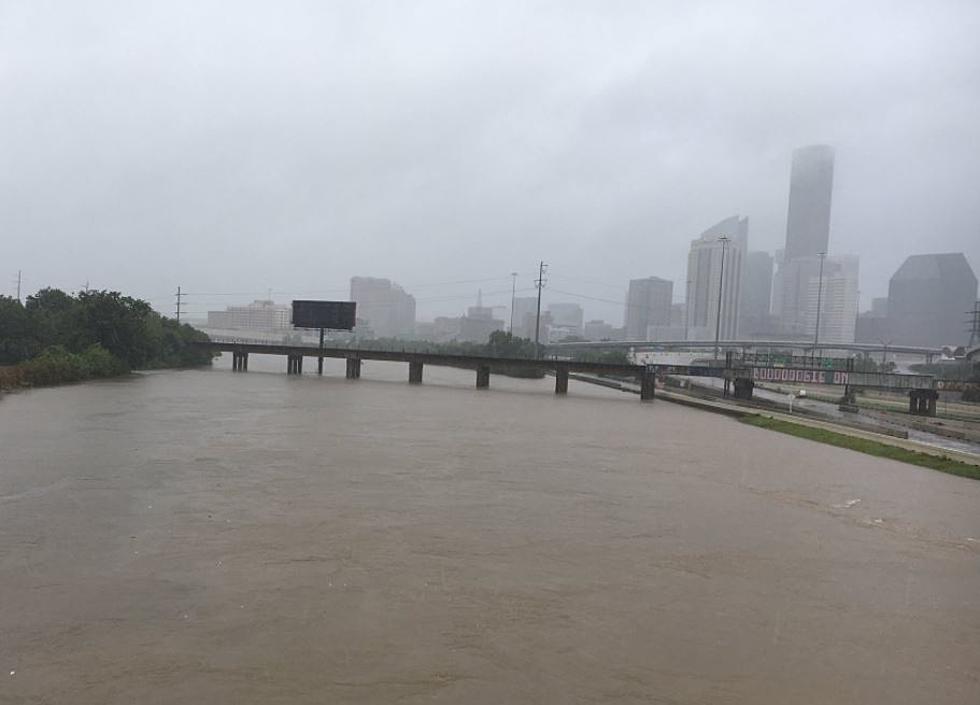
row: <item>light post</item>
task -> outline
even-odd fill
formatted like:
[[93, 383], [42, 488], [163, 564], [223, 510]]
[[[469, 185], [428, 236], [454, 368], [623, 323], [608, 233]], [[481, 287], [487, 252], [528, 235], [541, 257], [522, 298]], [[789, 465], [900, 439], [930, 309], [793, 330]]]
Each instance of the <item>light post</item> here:
[[684, 340], [689, 341], [689, 325], [691, 313], [691, 288], [692, 280], [688, 279], [686, 282], [686, 296], [684, 313], [685, 327]]
[[714, 359], [717, 360], [719, 356], [720, 326], [724, 277], [725, 256], [729, 239], [726, 235], [721, 235], [718, 240], [722, 243], [722, 253], [720, 271], [718, 299], [716, 321], [716, 330], [714, 352]]
[[516, 298], [516, 281], [518, 274], [517, 272], [511, 272], [512, 280], [512, 298], [510, 314], [510, 329], [511, 336], [513, 336], [514, 316], [514, 311]]
[[814, 336], [814, 340], [813, 357], [815, 358], [817, 347], [819, 341], [820, 321], [822, 297], [822, 290], [824, 263], [826, 255], [826, 251], [822, 251], [817, 254], [820, 258], [820, 262], [818, 280], [818, 294], [816, 314], [816, 322]]
[[883, 345], [882, 353], [881, 366], [881, 370], [883, 373], [886, 362], [888, 346], [892, 344], [893, 341], [891, 340], [886, 341], [882, 339], [877, 340]]

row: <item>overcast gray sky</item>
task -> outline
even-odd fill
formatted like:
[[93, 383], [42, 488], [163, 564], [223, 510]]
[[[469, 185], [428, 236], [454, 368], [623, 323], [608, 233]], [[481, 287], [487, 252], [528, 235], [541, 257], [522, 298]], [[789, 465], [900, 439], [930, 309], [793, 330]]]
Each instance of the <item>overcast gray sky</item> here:
[[774, 251], [784, 240], [791, 150], [812, 142], [832, 143], [837, 153], [831, 252], [860, 254], [862, 300], [886, 294], [888, 279], [908, 253], [963, 250], [977, 272], [980, 265], [980, 2], [967, 1], [579, 2], [339, 2], [166, 0], [159, 2], [0, 1], [0, 290], [11, 294], [17, 269], [23, 269], [28, 292], [46, 284], [74, 290], [84, 283], [139, 295], [168, 311], [176, 285], [193, 292], [243, 292], [241, 296], [191, 296], [192, 311], [250, 298], [267, 289], [344, 298], [351, 274], [386, 276], [402, 283], [419, 298], [419, 318], [459, 312], [482, 286], [490, 303], [509, 303], [510, 271], [520, 271], [519, 288], [528, 288], [538, 259], [551, 264], [548, 299], [583, 302], [587, 316], [621, 321], [623, 305], [570, 297], [570, 293], [621, 302], [628, 278], [657, 275], [683, 282], [690, 239], [734, 212], [750, 216], [750, 248]]

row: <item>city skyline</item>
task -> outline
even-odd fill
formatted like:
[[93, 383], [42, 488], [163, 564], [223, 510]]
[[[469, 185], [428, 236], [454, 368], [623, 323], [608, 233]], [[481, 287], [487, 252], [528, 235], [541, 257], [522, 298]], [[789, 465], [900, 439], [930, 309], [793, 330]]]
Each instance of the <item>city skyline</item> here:
[[[353, 272], [378, 272], [407, 286], [527, 272], [543, 257], [559, 272], [604, 282], [566, 290], [621, 301], [625, 281], [652, 275], [683, 283], [689, 238], [724, 215], [738, 211], [752, 217], [751, 249], [773, 252], [784, 242], [792, 150], [809, 143], [832, 144], [837, 154], [832, 228], [834, 249], [862, 256], [861, 307], [887, 292], [888, 279], [908, 254], [959, 250], [980, 263], [980, 202], [974, 196], [980, 165], [969, 146], [980, 142], [980, 93], [972, 71], [980, 53], [970, 29], [980, 18], [980, 6], [868, 3], [855, 7], [824, 3], [806, 8], [806, 21], [784, 3], [764, 2], [750, 13], [717, 3], [708, 10], [637, 3], [565, 12], [504, 2], [467, 12], [441, 7], [328, 9], [263, 7], [246, 1], [232, 17], [209, 3], [176, 0], [157, 15], [90, 6], [23, 3], [9, 7], [0, 34], [6, 71], [0, 94], [0, 223], [6, 264], [0, 287], [12, 294], [18, 269], [27, 293], [44, 284], [77, 290], [83, 283], [129, 291], [168, 311], [177, 285], [203, 292], [319, 291], [343, 285]], [[420, 302], [420, 316], [452, 314], [453, 305]], [[621, 304], [595, 314], [611, 320]]]

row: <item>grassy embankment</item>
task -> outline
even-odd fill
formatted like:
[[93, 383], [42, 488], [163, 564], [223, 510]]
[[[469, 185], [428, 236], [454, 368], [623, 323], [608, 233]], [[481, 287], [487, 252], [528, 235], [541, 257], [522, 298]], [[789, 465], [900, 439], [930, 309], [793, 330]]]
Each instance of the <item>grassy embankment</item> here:
[[939, 456], [918, 452], [872, 440], [758, 415], [748, 415], [740, 418], [743, 423], [839, 447], [846, 448], [871, 455], [908, 463], [971, 479], [980, 480], [980, 467], [952, 459], [946, 456]]

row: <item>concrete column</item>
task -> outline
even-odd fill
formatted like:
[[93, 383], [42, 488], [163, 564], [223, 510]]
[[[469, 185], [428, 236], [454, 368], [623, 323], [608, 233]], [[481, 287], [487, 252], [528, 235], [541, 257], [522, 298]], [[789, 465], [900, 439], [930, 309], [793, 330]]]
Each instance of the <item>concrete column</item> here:
[[233, 371], [237, 371], [238, 369], [238, 365], [239, 361], [237, 352], [233, 352], [232, 361], [232, 367]]
[[476, 388], [488, 388], [490, 379], [490, 367], [484, 365], [477, 367], [476, 373]]
[[241, 363], [240, 368], [243, 372], [248, 370], [248, 354], [249, 353], [245, 352], [241, 354]]
[[914, 416], [917, 412], [917, 399], [914, 391], [909, 391], [909, 414]]
[[346, 379], [359, 379], [361, 374], [361, 360], [358, 358], [346, 358]]
[[751, 400], [753, 396], [754, 386], [753, 380], [746, 378], [736, 378], [734, 381], [734, 396], [736, 399]]
[[324, 357], [318, 357], [318, 361], [317, 374], [322, 376], [323, 372]]
[[565, 365], [557, 365], [555, 373], [555, 393], [560, 395], [567, 394], [569, 375], [569, 368]]
[[409, 384], [421, 384], [423, 379], [423, 363], [419, 362], [409, 362]]
[[640, 395], [641, 401], [653, 401], [655, 396], [655, 373], [650, 370], [645, 370], [640, 376], [640, 384], [641, 390]]

